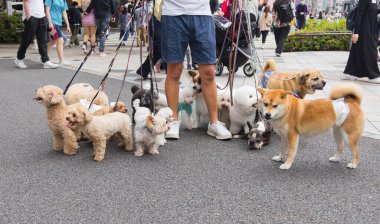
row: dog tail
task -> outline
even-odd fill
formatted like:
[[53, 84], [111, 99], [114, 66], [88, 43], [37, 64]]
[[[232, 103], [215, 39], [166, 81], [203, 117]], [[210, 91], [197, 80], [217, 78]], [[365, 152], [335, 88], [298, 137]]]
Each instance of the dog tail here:
[[132, 94], [133, 94], [139, 90], [141, 88], [139, 86], [135, 85], [134, 84], [131, 88], [131, 90]]
[[341, 84], [334, 87], [333, 88], [330, 93], [330, 99], [335, 100], [335, 99], [344, 98], [346, 102], [356, 103], [360, 105], [361, 104], [363, 95], [361, 90], [359, 86], [353, 83], [344, 83], [346, 84]]
[[272, 59], [268, 59], [266, 63], [265, 64], [263, 72], [265, 73], [266, 72], [269, 70], [271, 71], [275, 71], [276, 69], [276, 62]]

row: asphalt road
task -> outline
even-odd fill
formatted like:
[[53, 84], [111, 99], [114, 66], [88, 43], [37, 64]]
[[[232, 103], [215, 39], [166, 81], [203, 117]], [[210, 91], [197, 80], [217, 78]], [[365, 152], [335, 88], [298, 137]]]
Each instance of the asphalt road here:
[[[35, 89], [46, 84], [53, 84], [63, 88], [75, 72], [66, 69], [48, 70], [40, 69], [41, 65], [29, 61], [30, 68], [25, 70], [16, 69], [11, 60], [0, 60], [1, 99], [0, 134], [0, 223], [356, 223], [380, 223], [380, 157], [378, 140], [363, 138], [360, 143], [361, 163], [355, 171], [345, 168], [350, 159], [349, 149], [345, 149], [343, 161], [337, 164], [329, 163], [328, 158], [334, 154], [335, 146], [330, 133], [300, 141], [298, 154], [291, 170], [285, 171], [279, 169], [280, 164], [271, 161], [271, 157], [278, 153], [279, 141], [278, 136], [274, 136], [269, 146], [259, 151], [249, 151], [244, 140], [219, 141], [207, 136], [204, 129], [181, 132], [181, 140], [171, 141], [160, 149], [160, 155], [136, 158], [133, 153], [128, 153], [117, 148], [115, 143], [109, 144], [105, 159], [100, 163], [93, 161], [91, 156], [92, 148], [88, 142], [81, 142], [78, 154], [70, 157], [53, 151], [51, 134], [47, 127], [46, 116], [46, 109], [32, 100], [35, 94]], [[110, 79], [107, 83], [106, 94], [114, 101], [122, 81]], [[76, 82], [88, 82], [96, 86], [100, 80], [100, 76], [80, 73]], [[131, 96], [128, 83], [121, 99], [129, 103]]]

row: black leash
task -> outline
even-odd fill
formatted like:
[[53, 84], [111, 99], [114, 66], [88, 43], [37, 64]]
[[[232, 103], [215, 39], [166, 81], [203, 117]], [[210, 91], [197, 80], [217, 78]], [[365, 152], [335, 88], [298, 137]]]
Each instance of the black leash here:
[[[65, 95], [69, 87], [70, 87], [76, 76], [79, 72], [87, 60], [88, 58], [92, 53], [95, 47], [96, 46], [91, 46], [91, 48], [89, 52], [87, 53], [82, 62], [76, 71], [74, 75], [69, 82], [66, 87], [63, 93], [63, 95]], [[107, 30], [110, 26], [110, 24], [108, 24], [105, 28], [100, 35], [100, 36], [97, 37], [96, 42], [99, 42], [102, 37], [107, 31]]]

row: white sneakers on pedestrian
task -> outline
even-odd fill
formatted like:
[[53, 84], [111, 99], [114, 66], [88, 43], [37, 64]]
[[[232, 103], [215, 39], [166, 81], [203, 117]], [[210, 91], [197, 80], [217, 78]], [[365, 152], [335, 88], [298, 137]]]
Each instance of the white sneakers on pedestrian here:
[[368, 79], [368, 82], [373, 83], [380, 84], [380, 77], [379, 77], [372, 79]]
[[357, 77], [353, 76], [354, 75], [342, 74], [344, 75], [340, 78], [343, 80], [348, 80], [353, 81], [357, 80]]
[[225, 140], [230, 139], [232, 138], [232, 134], [229, 131], [225, 126], [225, 124], [219, 121], [215, 123], [209, 123], [208, 128], [207, 134], [208, 134], [211, 136], [215, 137], [220, 140]]
[[61, 60], [59, 64], [65, 66], [70, 66], [71, 64], [71, 63], [65, 60], [62, 60], [62, 62]]
[[107, 56], [105, 52], [99, 52], [98, 56], [99, 55], [101, 57], [106, 57]]
[[179, 135], [180, 121], [174, 121], [169, 124], [169, 129], [167, 133], [165, 134], [165, 138], [170, 139], [179, 139]]
[[17, 67], [22, 69], [26, 69], [28, 67], [24, 64], [23, 60], [15, 59], [14, 63], [15, 63]]
[[59, 67], [59, 64], [52, 63], [51, 61], [47, 61], [44, 63], [43, 64], [44, 69], [55, 69]]

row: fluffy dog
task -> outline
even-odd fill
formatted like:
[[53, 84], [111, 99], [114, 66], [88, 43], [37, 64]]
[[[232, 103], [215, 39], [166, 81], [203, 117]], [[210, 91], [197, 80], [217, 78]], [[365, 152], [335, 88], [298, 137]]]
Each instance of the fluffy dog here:
[[186, 115], [186, 126], [188, 130], [192, 129], [193, 122], [192, 117], [193, 111], [193, 107], [192, 105], [195, 99], [196, 92], [194, 90], [191, 86], [188, 85], [180, 89], [179, 96], [179, 101], [178, 105], [177, 110], [179, 113], [182, 113], [182, 111], [185, 111]]
[[218, 91], [218, 97], [217, 101], [218, 109], [218, 117], [219, 121], [223, 122], [229, 130], [230, 124], [230, 118], [231, 102], [230, 91], [228, 91], [228, 89], [223, 92], [222, 91]]
[[154, 101], [155, 100], [157, 100], [158, 96], [159, 95], [155, 92], [152, 97], [152, 92], [147, 87], [149, 86], [147, 86], [144, 88], [140, 88], [139, 86], [135, 85], [131, 87], [131, 91], [133, 95], [132, 98], [131, 103], [132, 101], [132, 121], [134, 125], [135, 123], [135, 116], [136, 110], [134, 106], [134, 104], [135, 100], [139, 99], [139, 107], [145, 107], [150, 109], [150, 111], [153, 111]]
[[[155, 114], [158, 116], [164, 117], [169, 123], [172, 121], [173, 121], [173, 111], [168, 107], [164, 107], [160, 109], [159, 109], [157, 113]], [[164, 134], [160, 134], [162, 135], [158, 135], [156, 141], [158, 142], [156, 142], [158, 146], [162, 146], [167, 142]]]
[[65, 115], [68, 109], [63, 97], [63, 91], [58, 86], [48, 85], [37, 89], [37, 97], [34, 98], [36, 101], [43, 105], [47, 108], [47, 115], [48, 125], [49, 129], [53, 132], [53, 149], [56, 151], [60, 151], [63, 149], [64, 154], [69, 155], [74, 155], [79, 147], [77, 143], [77, 135], [70, 129], [65, 125]]
[[168, 107], [166, 95], [162, 93], [158, 93], [158, 98], [155, 102], [155, 110], [156, 112], [160, 110], [162, 108]]
[[233, 96], [233, 105], [230, 111], [230, 132], [234, 135], [238, 135], [243, 129], [245, 134], [249, 133], [249, 128], [246, 122], [252, 122], [255, 120], [255, 116], [257, 108], [257, 94], [254, 86], [243, 86], [236, 90]]
[[119, 146], [127, 151], [132, 151], [132, 135], [131, 122], [130, 118], [127, 114], [118, 112], [111, 113], [104, 115], [98, 116], [94, 116], [89, 112], [79, 103], [70, 106], [66, 116], [67, 126], [72, 129], [76, 129], [80, 128], [85, 135], [93, 142], [94, 150], [94, 161], [101, 161], [104, 159], [106, 147], [107, 140], [114, 136], [114, 135], [119, 138], [121, 142], [120, 142]]
[[194, 103], [193, 118], [193, 128], [198, 128], [200, 127], [201, 117], [207, 118], [208, 121], [209, 119], [207, 105], [203, 96], [204, 95], [200, 93], [202, 92], [201, 78], [199, 73], [194, 71], [189, 71], [189, 75], [191, 79], [189, 84], [194, 91], [195, 91], [196, 95]]
[[326, 83], [319, 71], [312, 69], [305, 69], [298, 73], [294, 72], [290, 72], [284, 73], [276, 72], [276, 64], [273, 59], [269, 59], [266, 63], [263, 70], [259, 80], [259, 87], [270, 89], [280, 89], [284, 90], [293, 91], [293, 95], [294, 94], [303, 99], [306, 94], [314, 94], [316, 90], [322, 90]]
[[136, 125], [135, 128], [135, 137], [136, 149], [135, 156], [140, 157], [144, 155], [144, 147], [146, 146], [149, 150], [150, 154], [155, 155], [159, 154], [157, 142], [157, 136], [164, 134], [169, 130], [168, 120], [165, 117], [158, 114], [152, 117], [150, 110], [148, 108], [139, 106], [140, 104], [139, 99], [136, 99], [133, 105], [136, 111], [135, 116]]
[[[86, 83], [78, 83], [71, 85], [68, 89], [65, 95], [65, 100], [68, 105], [80, 102], [80, 99], [85, 99], [89, 101], [91, 101], [96, 94], [97, 90], [94, 89], [90, 84]], [[93, 103], [100, 106], [104, 107], [109, 106], [109, 100], [106, 94], [102, 91], [100, 91], [98, 95], [95, 99]]]
[[97, 116], [102, 115], [103, 115], [114, 112], [127, 113], [128, 110], [126, 104], [124, 102], [120, 101], [118, 101], [116, 105], [116, 102], [111, 102], [110, 106], [104, 107], [101, 109], [94, 112], [93, 115]]
[[330, 94], [330, 99], [306, 100], [299, 99], [289, 94], [289, 91], [279, 90], [270, 90], [258, 89], [262, 96], [260, 100], [260, 107], [265, 117], [273, 126], [275, 132], [281, 136], [281, 143], [280, 154], [272, 158], [275, 161], [283, 161], [288, 152], [287, 160], [280, 167], [280, 169], [288, 169], [292, 166], [298, 147], [298, 142], [300, 135], [307, 136], [313, 136], [327, 131], [332, 128], [334, 139], [337, 145], [336, 155], [330, 158], [330, 162], [338, 162], [341, 158], [344, 142], [350, 147], [353, 157], [352, 161], [346, 166], [349, 168], [357, 168], [359, 161], [358, 143], [363, 131], [364, 125], [364, 114], [361, 107], [362, 93], [356, 85], [352, 84], [344, 84], [333, 88]]

